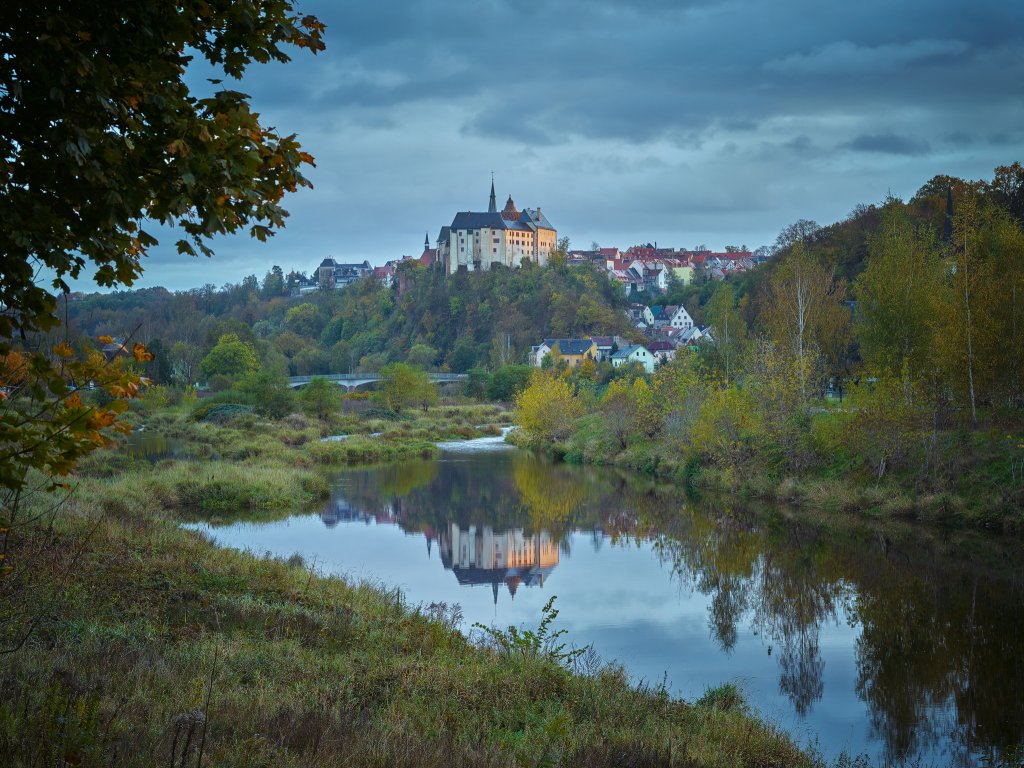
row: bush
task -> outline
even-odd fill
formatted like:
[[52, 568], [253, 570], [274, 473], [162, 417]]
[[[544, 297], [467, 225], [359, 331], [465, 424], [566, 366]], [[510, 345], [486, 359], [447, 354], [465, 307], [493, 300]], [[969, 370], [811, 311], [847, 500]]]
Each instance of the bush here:
[[488, 399], [507, 402], [512, 400], [529, 385], [533, 367], [525, 365], [506, 365], [497, 369], [486, 384], [486, 394]]
[[236, 403], [228, 403], [216, 405], [209, 409], [203, 417], [203, 420], [215, 423], [223, 424], [241, 416], [250, 415], [254, 413], [254, 406]]
[[203, 421], [214, 408], [223, 405], [242, 405], [249, 406], [249, 412], [254, 412], [252, 395], [234, 390], [227, 390], [215, 394], [200, 401], [191, 411], [190, 418], [194, 421]]

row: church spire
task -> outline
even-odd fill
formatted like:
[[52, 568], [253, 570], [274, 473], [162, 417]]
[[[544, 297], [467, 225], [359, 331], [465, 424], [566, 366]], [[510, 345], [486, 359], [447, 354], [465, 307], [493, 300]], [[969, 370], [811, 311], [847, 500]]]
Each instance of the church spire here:
[[488, 213], [497, 213], [496, 200], [493, 172], [492, 173], [492, 181], [489, 202]]
[[425, 238], [424, 249], [429, 251], [430, 247], [429, 234], [427, 231], [425, 234]]

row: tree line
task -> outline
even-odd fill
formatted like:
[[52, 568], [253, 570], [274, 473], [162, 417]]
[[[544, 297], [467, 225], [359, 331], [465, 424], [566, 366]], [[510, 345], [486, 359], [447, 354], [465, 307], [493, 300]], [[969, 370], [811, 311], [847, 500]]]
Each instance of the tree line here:
[[[857, 208], [849, 220], [826, 230], [807, 222], [783, 232], [771, 263], [741, 278], [687, 288], [692, 313], [711, 326], [712, 340], [648, 377], [637, 374], [597, 387], [580, 371], [537, 376], [518, 399], [525, 441], [582, 461], [617, 462], [665, 473], [726, 472], [736, 477], [830, 475], [878, 481], [893, 474], [918, 494], [953, 492], [986, 496], [985, 506], [1018, 514], [1024, 498], [1024, 440], [1020, 432], [1024, 390], [1024, 236], [1019, 203], [1024, 189], [1024, 170], [1018, 164], [998, 169], [993, 182], [961, 182], [938, 176], [907, 203], [891, 198], [878, 206]], [[836, 243], [862, 242], [855, 259]], [[984, 467], [984, 480], [971, 480], [965, 469]], [[960, 510], [955, 498], [935, 503]]]

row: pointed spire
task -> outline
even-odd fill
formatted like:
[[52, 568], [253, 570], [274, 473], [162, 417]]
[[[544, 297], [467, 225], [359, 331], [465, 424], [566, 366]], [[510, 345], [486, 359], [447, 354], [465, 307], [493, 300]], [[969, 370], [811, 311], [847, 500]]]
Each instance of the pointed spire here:
[[425, 236], [424, 249], [428, 251], [430, 247], [429, 234], [428, 232], [425, 232]]
[[494, 176], [492, 171], [492, 179], [489, 202], [488, 213], [497, 213], [496, 200], [495, 190], [494, 183]]

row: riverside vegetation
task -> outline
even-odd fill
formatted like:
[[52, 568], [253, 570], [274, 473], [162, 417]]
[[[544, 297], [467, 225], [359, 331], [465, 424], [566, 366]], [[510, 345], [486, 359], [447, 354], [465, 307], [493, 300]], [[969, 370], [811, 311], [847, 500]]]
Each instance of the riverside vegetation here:
[[[458, 606], [406, 604], [399, 590], [320, 576], [296, 557], [286, 561], [219, 549], [181, 521], [248, 519], [290, 514], [326, 496], [330, 468], [340, 463], [433, 453], [433, 440], [496, 433], [509, 414], [496, 406], [442, 406], [397, 418], [391, 413], [261, 416], [253, 412], [225, 413], [222, 402], [153, 407], [130, 415], [149, 434], [180, 441], [184, 452], [176, 458], [135, 458], [128, 449], [97, 451], [82, 461], [68, 493], [24, 498], [15, 537], [7, 546], [15, 571], [4, 582], [3, 648], [0, 680], [6, 693], [0, 705], [0, 751], [18, 765], [375, 765], [379, 766], [580, 765], [790, 766], [816, 764], [779, 731], [752, 718], [732, 686], [712, 689], [699, 701], [683, 702], [657, 686], [633, 685], [621, 668], [568, 651], [546, 612], [536, 632], [492, 631], [474, 641], [458, 632]], [[381, 433], [322, 443], [323, 435]]]
[[[860, 510], [1016, 531], [1024, 529], [1024, 213], [1024, 167], [999, 168], [992, 184], [941, 179], [925, 187], [910, 204], [890, 199], [882, 208], [857, 211], [855, 221], [823, 231], [805, 222], [782, 233], [777, 258], [744, 283], [725, 282], [706, 294], [698, 287], [689, 295], [707, 297], [701, 309], [715, 338], [649, 376], [621, 367], [610, 379], [589, 363], [571, 370], [559, 365], [538, 374], [517, 398], [519, 442], [573, 461], [615, 464], [670, 477], [682, 483], [799, 503], [834, 511]], [[859, 233], [864, 252], [856, 264], [838, 243], [852, 231]], [[841, 277], [840, 266], [855, 274], [851, 284]]]

